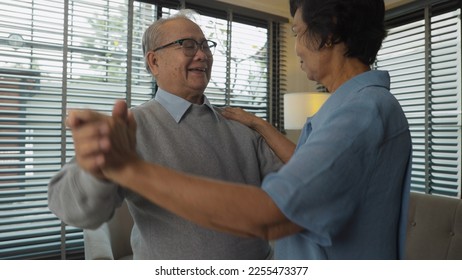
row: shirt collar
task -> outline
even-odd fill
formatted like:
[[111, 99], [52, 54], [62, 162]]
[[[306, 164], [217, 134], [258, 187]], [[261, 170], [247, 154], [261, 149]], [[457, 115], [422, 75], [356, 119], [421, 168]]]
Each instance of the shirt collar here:
[[377, 86], [387, 88], [385, 89], [390, 90], [390, 77], [387, 71], [375, 70], [370, 70], [365, 72], [354, 77], [339, 87], [333, 94], [342, 95], [350, 93], [359, 91], [364, 88], [370, 86]]
[[[176, 95], [170, 93], [160, 88], [157, 89], [156, 95], [154, 99], [162, 105], [169, 113], [174, 119], [178, 123], [179, 123], [188, 110], [192, 103]], [[212, 112], [217, 120], [219, 119], [216, 111], [206, 96], [204, 94], [204, 100], [203, 105], [207, 106]]]
[[326, 101], [318, 112], [311, 118], [311, 122], [313, 122], [313, 126], [319, 121], [320, 121], [333, 110], [338, 107], [342, 106], [348, 100], [355, 97], [356, 93], [369, 86], [382, 87], [390, 91], [390, 77], [387, 71], [375, 70], [370, 70], [354, 77], [342, 85], [334, 92], [331, 95]]
[[334, 92], [330, 96], [323, 106], [330, 109], [340, 106], [347, 100], [354, 97], [355, 93], [359, 92], [363, 89], [370, 86], [381, 87], [385, 88], [390, 91], [390, 77], [387, 71], [374, 70], [370, 70], [354, 77], [342, 85]]

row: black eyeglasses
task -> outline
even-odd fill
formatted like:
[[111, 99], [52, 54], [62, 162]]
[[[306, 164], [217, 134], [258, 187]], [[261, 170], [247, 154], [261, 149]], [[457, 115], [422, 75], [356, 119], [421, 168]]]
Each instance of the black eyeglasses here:
[[172, 45], [179, 44], [183, 50], [184, 55], [191, 57], [195, 56], [200, 46], [201, 50], [208, 56], [212, 56], [217, 45], [217, 43], [213, 41], [209, 40], [205, 40], [201, 42], [200, 43], [193, 39], [189, 38], [184, 38], [186, 39], [180, 39], [167, 44], [157, 48], [153, 50], [154, 52], [163, 49]]

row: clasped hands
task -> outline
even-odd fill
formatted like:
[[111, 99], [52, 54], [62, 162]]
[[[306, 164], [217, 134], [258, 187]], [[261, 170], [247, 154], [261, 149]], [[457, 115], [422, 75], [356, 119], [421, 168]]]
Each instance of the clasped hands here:
[[117, 101], [114, 106], [112, 112], [112, 116], [105, 115], [91, 110], [70, 110], [66, 122], [66, 126], [71, 130], [75, 148], [75, 157], [77, 162], [81, 168], [99, 179], [111, 180], [121, 168], [133, 161], [139, 160], [136, 150], [136, 122], [132, 114], [128, 109], [125, 101]]
[[[92, 110], [70, 110], [66, 122], [67, 127], [72, 131], [72, 135], [74, 142], [76, 161], [83, 170], [100, 179], [107, 180], [115, 180], [118, 170], [131, 163], [136, 162], [139, 158], [136, 152], [136, 122], [132, 114], [128, 109], [125, 101], [117, 101], [114, 106], [112, 112], [112, 116], [102, 114]], [[248, 113], [239, 108], [226, 108], [221, 112], [226, 118], [233, 119], [251, 127], [254, 123], [256, 118], [253, 114]]]

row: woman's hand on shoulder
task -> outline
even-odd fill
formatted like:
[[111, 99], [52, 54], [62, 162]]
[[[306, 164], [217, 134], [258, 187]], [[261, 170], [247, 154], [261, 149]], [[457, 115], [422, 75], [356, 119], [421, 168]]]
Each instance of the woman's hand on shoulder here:
[[247, 112], [241, 108], [227, 107], [223, 109], [222, 108], [221, 113], [224, 117], [228, 119], [237, 121], [253, 129], [256, 129], [256, 125], [257, 127], [259, 121], [262, 121], [262, 119], [256, 116], [252, 113]]

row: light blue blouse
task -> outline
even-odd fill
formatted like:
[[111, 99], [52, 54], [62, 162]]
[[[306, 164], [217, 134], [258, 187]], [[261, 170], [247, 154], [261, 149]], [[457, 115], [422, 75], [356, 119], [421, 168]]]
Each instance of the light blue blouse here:
[[407, 200], [409, 189], [411, 139], [407, 120], [398, 102], [390, 92], [390, 79], [387, 72], [374, 70], [358, 75], [341, 86], [325, 103], [315, 116], [308, 120], [304, 127], [294, 154], [288, 163], [278, 172], [267, 176], [263, 183], [263, 188], [271, 197], [287, 218], [304, 228], [302, 232], [276, 241], [275, 254], [276, 259], [397, 259], [403, 244], [405, 221], [403, 213], [407, 213]]

